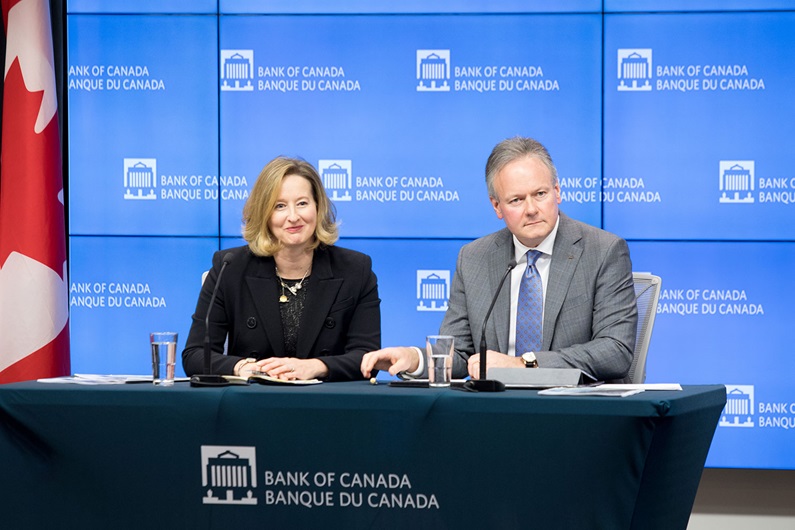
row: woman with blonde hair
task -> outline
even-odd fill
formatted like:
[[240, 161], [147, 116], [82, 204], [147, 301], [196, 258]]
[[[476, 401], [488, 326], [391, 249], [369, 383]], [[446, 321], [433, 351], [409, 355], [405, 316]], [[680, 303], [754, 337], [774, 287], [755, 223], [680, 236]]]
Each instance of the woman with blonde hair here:
[[[217, 252], [200, 294], [183, 357], [183, 366], [188, 376], [204, 372], [204, 353], [205, 321], [209, 311], [212, 374], [249, 376], [252, 372], [264, 372], [274, 377], [290, 380], [320, 379], [331, 381], [361, 379], [360, 364], [364, 353], [380, 348], [380, 303], [376, 278], [368, 255], [333, 245], [338, 238], [334, 208], [323, 187], [319, 175], [312, 165], [301, 159], [278, 157], [265, 166], [254, 185], [243, 211], [243, 234], [248, 245]], [[226, 264], [212, 308], [208, 305], [225, 260]]]

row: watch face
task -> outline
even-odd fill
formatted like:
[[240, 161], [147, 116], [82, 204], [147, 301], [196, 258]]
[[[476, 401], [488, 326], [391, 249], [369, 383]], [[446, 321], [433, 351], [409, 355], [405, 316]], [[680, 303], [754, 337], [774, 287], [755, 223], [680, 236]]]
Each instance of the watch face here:
[[537, 359], [534, 352], [525, 352], [522, 356], [526, 368], [536, 368], [538, 365]]

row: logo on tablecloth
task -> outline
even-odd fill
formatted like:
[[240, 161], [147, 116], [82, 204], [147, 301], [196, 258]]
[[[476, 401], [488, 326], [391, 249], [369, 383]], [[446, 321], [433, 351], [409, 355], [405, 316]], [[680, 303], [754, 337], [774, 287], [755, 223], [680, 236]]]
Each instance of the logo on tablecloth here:
[[450, 270], [417, 270], [417, 298], [418, 300], [417, 311], [446, 311], [448, 306], [450, 283]]
[[254, 489], [257, 485], [256, 480], [256, 448], [241, 446], [216, 446], [202, 445], [201, 449], [202, 483], [204, 494], [202, 500], [203, 504], [232, 504], [257, 505], [257, 499], [254, 495]]
[[719, 426], [726, 427], [754, 427], [754, 385], [727, 385], [727, 401], [719, 421]]

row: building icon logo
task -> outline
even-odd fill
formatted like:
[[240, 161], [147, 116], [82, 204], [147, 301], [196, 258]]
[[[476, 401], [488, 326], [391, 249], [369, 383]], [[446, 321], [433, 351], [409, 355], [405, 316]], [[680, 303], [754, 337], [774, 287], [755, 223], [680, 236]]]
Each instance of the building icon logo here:
[[754, 411], [754, 385], [727, 385], [727, 401], [720, 418], [719, 426], [724, 427], [754, 427], [753, 411]]
[[156, 159], [132, 158], [123, 158], [124, 166], [124, 174], [123, 178], [124, 186], [124, 200], [155, 200], [157, 197], [155, 190], [157, 186], [157, 180]]
[[221, 65], [220, 71], [221, 81], [221, 91], [253, 91], [254, 67], [254, 54], [253, 50], [228, 50], [221, 50], [221, 55], [220, 59]]
[[418, 82], [416, 90], [422, 92], [450, 92], [449, 82], [450, 78], [450, 50], [416, 50], [416, 75]]
[[652, 90], [651, 82], [652, 76], [652, 49], [618, 49], [617, 53], [618, 71], [617, 69], [618, 85], [618, 91], [639, 91], [646, 92]]
[[417, 270], [417, 298], [418, 300], [417, 311], [446, 311], [448, 307], [450, 283], [450, 270]]
[[719, 184], [720, 198], [719, 203], [744, 203], [748, 204], [756, 202], [752, 194], [755, 188], [755, 180], [754, 175], [755, 161], [720, 161]]
[[318, 168], [324, 187], [329, 195], [329, 198], [335, 201], [351, 201], [352, 197], [350, 193], [352, 186], [352, 164], [351, 160], [319, 160], [318, 164]]
[[232, 446], [209, 446], [201, 445], [202, 484], [204, 495], [202, 499], [203, 504], [220, 504], [257, 505], [257, 498], [253, 495], [256, 487], [256, 447]]

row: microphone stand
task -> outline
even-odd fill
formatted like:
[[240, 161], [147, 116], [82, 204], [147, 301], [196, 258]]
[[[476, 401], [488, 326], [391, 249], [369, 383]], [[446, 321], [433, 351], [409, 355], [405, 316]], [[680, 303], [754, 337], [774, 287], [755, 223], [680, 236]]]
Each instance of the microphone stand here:
[[480, 363], [479, 380], [471, 379], [464, 385], [470, 390], [481, 392], [498, 392], [505, 391], [505, 384], [497, 380], [487, 380], [487, 357], [486, 334], [486, 327], [489, 319], [505, 281], [509, 274], [516, 267], [516, 261], [512, 258], [498, 286], [497, 290], [485, 316], [483, 324], [480, 345]]
[[221, 279], [226, 266], [232, 261], [233, 253], [229, 252], [224, 256], [222, 265], [217, 278], [208, 307], [205, 318], [204, 357], [204, 374], [199, 374], [193, 375], [190, 379], [191, 386], [226, 386], [231, 384], [222, 375], [212, 374], [211, 361], [210, 328], [210, 314], [213, 309]]

